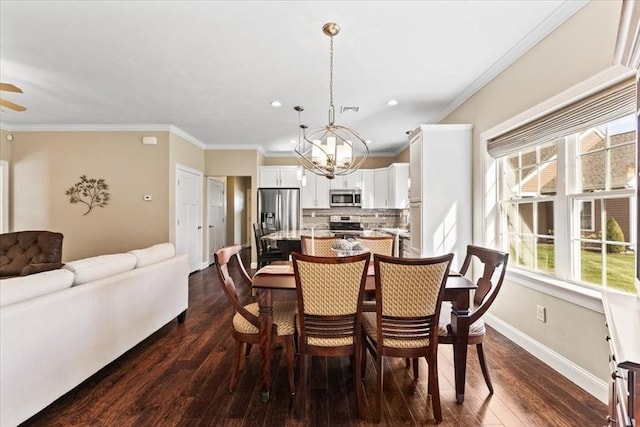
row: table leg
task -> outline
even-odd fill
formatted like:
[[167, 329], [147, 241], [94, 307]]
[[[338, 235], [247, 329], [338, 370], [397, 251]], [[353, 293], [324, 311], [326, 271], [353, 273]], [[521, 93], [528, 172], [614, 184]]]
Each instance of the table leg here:
[[469, 317], [470, 313], [469, 308], [469, 292], [460, 292], [455, 301], [452, 301], [452, 305], [451, 326], [455, 341], [454, 344], [454, 363], [455, 377], [456, 399], [458, 403], [464, 403], [464, 395], [466, 375], [466, 367], [469, 332]]
[[272, 291], [267, 289], [261, 289], [258, 294], [259, 312], [259, 332], [260, 338], [259, 342], [260, 348], [260, 360], [262, 380], [262, 401], [267, 402], [270, 397], [269, 387], [270, 377], [270, 369], [271, 341], [273, 322]]

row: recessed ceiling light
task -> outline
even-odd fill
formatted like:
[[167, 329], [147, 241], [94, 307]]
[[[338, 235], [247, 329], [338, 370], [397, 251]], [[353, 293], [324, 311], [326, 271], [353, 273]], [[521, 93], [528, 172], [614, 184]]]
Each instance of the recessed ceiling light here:
[[294, 144], [298, 142], [297, 140], [291, 139], [290, 142], [292, 144]]
[[394, 99], [392, 99], [387, 102], [387, 104], [390, 106], [394, 106], [398, 104], [398, 101]]
[[366, 140], [365, 143], [367, 144], [371, 144], [372, 142], [372, 140]]
[[274, 107], [280, 107], [282, 105], [280, 101], [274, 100], [270, 102], [270, 105]]

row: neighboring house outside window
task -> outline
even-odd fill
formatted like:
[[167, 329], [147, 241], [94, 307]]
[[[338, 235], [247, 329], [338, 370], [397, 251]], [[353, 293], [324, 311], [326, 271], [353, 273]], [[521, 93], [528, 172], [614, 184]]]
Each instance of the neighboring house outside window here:
[[[510, 262], [519, 267], [536, 272], [553, 275], [561, 279], [587, 286], [612, 288], [628, 292], [635, 292], [637, 236], [636, 171], [636, 122], [634, 114], [593, 127], [588, 127], [553, 140], [524, 148], [497, 158], [499, 171], [500, 243], [510, 254]], [[556, 259], [568, 260], [570, 265], [557, 268]], [[561, 227], [562, 234], [556, 233], [556, 224], [567, 223]]]

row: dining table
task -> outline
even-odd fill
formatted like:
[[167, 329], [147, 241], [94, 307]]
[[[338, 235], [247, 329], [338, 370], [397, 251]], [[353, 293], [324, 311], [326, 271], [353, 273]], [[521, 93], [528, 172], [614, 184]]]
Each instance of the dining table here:
[[[270, 397], [271, 354], [273, 321], [273, 301], [297, 299], [295, 279], [292, 262], [273, 264], [261, 268], [254, 274], [252, 287], [258, 298], [259, 310], [259, 335], [262, 399], [266, 403]], [[475, 283], [455, 272], [451, 272], [447, 278], [444, 296], [444, 301], [450, 301], [452, 309], [451, 318], [451, 327], [455, 339], [454, 352], [454, 366], [456, 397], [457, 403], [463, 403], [464, 396], [470, 312], [471, 292], [477, 288]], [[365, 292], [370, 295], [374, 295], [375, 289], [375, 273], [374, 266], [370, 265], [367, 273]]]

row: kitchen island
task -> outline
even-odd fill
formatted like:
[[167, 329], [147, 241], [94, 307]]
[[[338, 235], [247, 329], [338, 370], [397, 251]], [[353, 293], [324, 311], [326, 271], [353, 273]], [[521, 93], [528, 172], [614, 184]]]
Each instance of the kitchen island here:
[[385, 237], [392, 233], [374, 230], [361, 230], [356, 233], [335, 230], [323, 229], [302, 229], [304, 230], [282, 231], [273, 232], [262, 237], [267, 240], [273, 243], [286, 254], [288, 255], [292, 252], [301, 252], [301, 236], [318, 237], [329, 237], [333, 236], [337, 239], [355, 237], [359, 236], [366, 237]]

